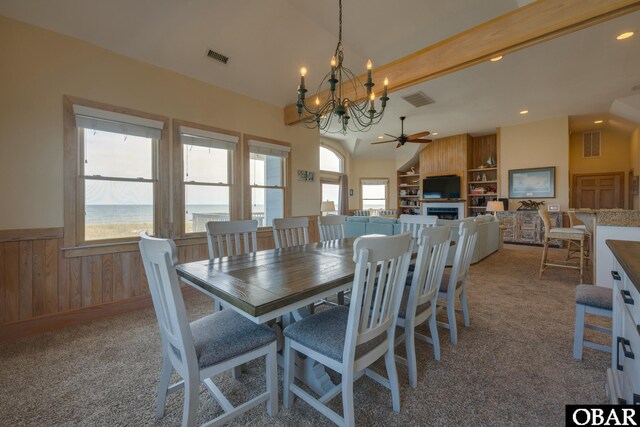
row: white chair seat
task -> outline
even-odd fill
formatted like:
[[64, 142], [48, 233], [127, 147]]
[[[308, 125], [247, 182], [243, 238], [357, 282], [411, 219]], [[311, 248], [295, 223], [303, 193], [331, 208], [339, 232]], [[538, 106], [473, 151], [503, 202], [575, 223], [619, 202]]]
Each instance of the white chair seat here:
[[[201, 369], [246, 353], [275, 341], [277, 337], [275, 331], [265, 325], [258, 325], [232, 310], [223, 310], [204, 317], [190, 323], [198, 364]], [[174, 354], [180, 359], [180, 351], [171, 345]]]
[[[337, 306], [315, 314], [293, 324], [284, 329], [284, 335], [293, 340], [338, 362], [342, 362], [345, 343], [346, 334], [349, 312], [349, 308], [344, 306]], [[356, 359], [370, 351], [385, 341], [386, 334], [377, 337], [367, 342], [356, 347]]]

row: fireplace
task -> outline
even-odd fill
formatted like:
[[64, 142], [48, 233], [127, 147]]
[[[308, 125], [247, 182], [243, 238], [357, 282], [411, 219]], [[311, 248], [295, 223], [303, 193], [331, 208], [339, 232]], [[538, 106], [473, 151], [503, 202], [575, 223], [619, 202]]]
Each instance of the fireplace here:
[[436, 215], [439, 219], [450, 220], [462, 219], [464, 216], [464, 202], [422, 202], [422, 215]]

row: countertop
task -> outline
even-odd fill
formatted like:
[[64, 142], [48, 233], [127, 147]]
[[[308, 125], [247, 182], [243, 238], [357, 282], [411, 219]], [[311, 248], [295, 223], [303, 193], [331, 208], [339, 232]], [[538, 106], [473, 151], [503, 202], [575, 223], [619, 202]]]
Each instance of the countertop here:
[[583, 214], [588, 214], [595, 215], [597, 225], [606, 226], [635, 227], [640, 227], [640, 210], [606, 209], [600, 210], [584, 209], [571, 210], [578, 215]]
[[612, 240], [607, 240], [606, 243], [610, 249], [627, 276], [639, 291], [640, 293], [640, 242], [634, 241]]

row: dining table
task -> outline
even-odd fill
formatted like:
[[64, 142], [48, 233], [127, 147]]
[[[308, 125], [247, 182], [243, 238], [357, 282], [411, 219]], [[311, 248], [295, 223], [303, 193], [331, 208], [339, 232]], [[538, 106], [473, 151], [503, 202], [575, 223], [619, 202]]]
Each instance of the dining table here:
[[[353, 260], [353, 243], [356, 238], [345, 238], [287, 248], [263, 250], [252, 254], [232, 256], [180, 264], [175, 268], [182, 281], [218, 301], [226, 309], [232, 309], [257, 324], [269, 323], [281, 336], [281, 323], [275, 322], [279, 318], [287, 318], [290, 314], [299, 319], [306, 307], [337, 293], [347, 291], [352, 285], [356, 266]], [[296, 376], [320, 394], [324, 394], [334, 386], [323, 366], [309, 358], [296, 360]]]

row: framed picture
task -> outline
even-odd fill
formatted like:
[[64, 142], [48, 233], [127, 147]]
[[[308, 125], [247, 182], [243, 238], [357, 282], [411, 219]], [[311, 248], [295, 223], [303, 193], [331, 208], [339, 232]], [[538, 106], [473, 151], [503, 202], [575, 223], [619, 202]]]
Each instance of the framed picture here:
[[509, 170], [509, 198], [516, 198], [520, 199], [527, 198], [555, 198], [555, 167], [545, 167], [543, 168], [521, 169]]

